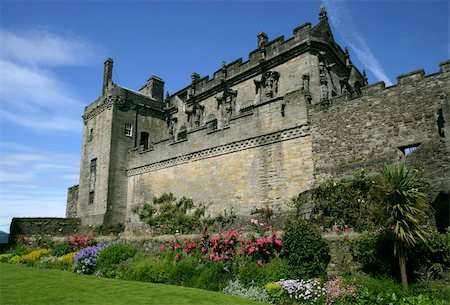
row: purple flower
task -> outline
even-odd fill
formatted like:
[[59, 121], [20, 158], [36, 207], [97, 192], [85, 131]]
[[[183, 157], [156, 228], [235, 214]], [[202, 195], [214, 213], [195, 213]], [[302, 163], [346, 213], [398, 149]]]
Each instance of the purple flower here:
[[90, 274], [94, 271], [98, 254], [108, 245], [106, 244], [100, 244], [100, 245], [83, 248], [74, 258], [74, 268], [77, 273]]

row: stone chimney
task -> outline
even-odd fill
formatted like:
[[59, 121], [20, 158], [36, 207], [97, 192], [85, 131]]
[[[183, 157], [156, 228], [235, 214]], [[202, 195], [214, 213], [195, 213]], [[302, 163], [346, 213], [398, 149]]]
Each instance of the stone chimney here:
[[163, 98], [164, 94], [164, 82], [160, 77], [153, 75], [147, 80], [146, 87], [146, 94], [150, 96], [155, 100], [162, 103], [164, 102]]
[[105, 95], [107, 89], [112, 83], [113, 62], [113, 59], [109, 58], [108, 57], [104, 63], [104, 75], [103, 80], [102, 95]]

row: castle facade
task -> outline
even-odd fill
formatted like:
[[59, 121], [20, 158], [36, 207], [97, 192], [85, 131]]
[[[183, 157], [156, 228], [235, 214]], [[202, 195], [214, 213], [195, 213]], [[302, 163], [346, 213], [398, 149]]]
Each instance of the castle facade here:
[[170, 191], [177, 197], [191, 197], [195, 202], [210, 203], [208, 214], [216, 214], [232, 207], [237, 215], [249, 215], [252, 209], [266, 205], [281, 206], [292, 198], [330, 176], [339, 177], [358, 169], [377, 170], [385, 163], [393, 163], [405, 160], [407, 164], [423, 167], [434, 196], [449, 194], [449, 130], [450, 61], [440, 63], [439, 72], [429, 75], [420, 70], [398, 76], [397, 84], [386, 88], [383, 82], [368, 85], [366, 76], [353, 65], [348, 50], [340, 47], [334, 40], [325, 9], [321, 7], [317, 25], [304, 24], [295, 29], [291, 38], [280, 37], [270, 41], [264, 32], [257, 34], [257, 48], [251, 52], [247, 61], [240, 59], [219, 68], [210, 80], [193, 72], [191, 84], [171, 95], [164, 96], [164, 80], [153, 75], [138, 92], [124, 88], [112, 82], [113, 59], [106, 59], [101, 97], [85, 108], [79, 185], [69, 188], [67, 217], [79, 217], [88, 225], [138, 224], [139, 220], [132, 207], [151, 201], [152, 197]]

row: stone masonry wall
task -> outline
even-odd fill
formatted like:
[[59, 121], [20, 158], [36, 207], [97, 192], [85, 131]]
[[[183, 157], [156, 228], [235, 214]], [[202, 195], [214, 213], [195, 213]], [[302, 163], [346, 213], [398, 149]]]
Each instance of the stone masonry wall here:
[[[251, 209], [267, 204], [280, 205], [299, 193], [309, 188], [314, 180], [309, 127], [306, 123], [306, 102], [301, 92], [297, 91], [286, 95], [284, 99], [255, 107], [253, 111], [232, 119], [228, 128], [213, 131], [203, 128], [188, 134], [187, 140], [173, 143], [165, 141], [154, 146], [153, 150], [142, 153], [134, 152], [129, 161], [128, 178], [128, 220], [137, 221], [136, 217], [131, 211], [133, 206], [147, 202], [154, 196], [158, 196], [165, 192], [171, 192], [178, 197], [184, 196], [191, 197], [198, 203], [212, 203], [209, 213], [216, 214], [233, 207], [237, 214], [248, 215]], [[286, 105], [284, 116], [281, 112], [283, 101]]]
[[[445, 126], [439, 127], [440, 116], [449, 116], [445, 112], [447, 100], [441, 97], [450, 94], [450, 77], [449, 68], [450, 62], [441, 63], [439, 73], [426, 76], [422, 70], [399, 76], [397, 85], [384, 89], [384, 83], [379, 83], [363, 88], [362, 96], [358, 98], [349, 100], [345, 95], [335, 98], [331, 101], [332, 105], [327, 107], [319, 105], [310, 106], [308, 113], [313, 141], [313, 155], [316, 173], [319, 180], [329, 176], [339, 176], [350, 173], [359, 168], [365, 168], [371, 170], [379, 170], [383, 163], [398, 162], [405, 158], [403, 154], [399, 148], [416, 144], [420, 144], [417, 150], [405, 159], [412, 164], [420, 164], [425, 170], [425, 174], [434, 187], [448, 192], [449, 167], [448, 135], [443, 133]], [[449, 124], [448, 119], [444, 124]]]
[[69, 188], [68, 187], [68, 192], [66, 210], [66, 217], [68, 218], [72, 218], [77, 217], [78, 205], [78, 193], [79, 185], [76, 185]]

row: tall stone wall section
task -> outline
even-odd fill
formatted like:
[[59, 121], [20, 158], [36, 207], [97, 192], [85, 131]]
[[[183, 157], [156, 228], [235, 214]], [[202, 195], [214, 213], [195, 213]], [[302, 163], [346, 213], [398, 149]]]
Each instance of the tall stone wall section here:
[[[150, 201], [153, 196], [158, 196], [165, 192], [172, 192], [176, 197], [187, 196], [199, 203], [211, 204], [208, 213], [217, 214], [232, 207], [238, 215], [249, 215], [252, 209], [269, 204], [275, 207], [280, 206], [294, 196], [310, 187], [313, 181], [312, 146], [309, 127], [306, 121], [306, 102], [301, 91], [294, 91], [272, 102], [254, 106], [252, 110], [236, 116], [232, 118], [227, 128], [216, 130], [209, 130], [205, 127], [189, 132], [186, 140], [175, 142], [163, 141], [154, 145], [150, 152], [134, 152], [129, 161], [128, 178], [128, 221], [138, 221], [132, 211], [134, 206]], [[282, 104], [286, 105], [282, 115]]]
[[[339, 176], [350, 173], [359, 168], [378, 171], [384, 163], [398, 162], [404, 160], [413, 165], [418, 165], [425, 169], [425, 175], [435, 191], [449, 190], [449, 156], [448, 135], [445, 131], [449, 124], [448, 103], [446, 96], [450, 96], [450, 84], [449, 61], [440, 64], [440, 72], [426, 76], [422, 70], [399, 76], [397, 85], [385, 89], [384, 83], [379, 83], [363, 88], [361, 98], [350, 99], [345, 95], [332, 99], [331, 106], [311, 105], [307, 111], [311, 125], [311, 133], [313, 140], [313, 156], [316, 174], [319, 180], [329, 176]], [[400, 148], [420, 144], [416, 150], [406, 158]]]
[[68, 189], [67, 201], [66, 208], [66, 218], [74, 218], [78, 216], [78, 195], [79, 185], [76, 185], [69, 188]]

